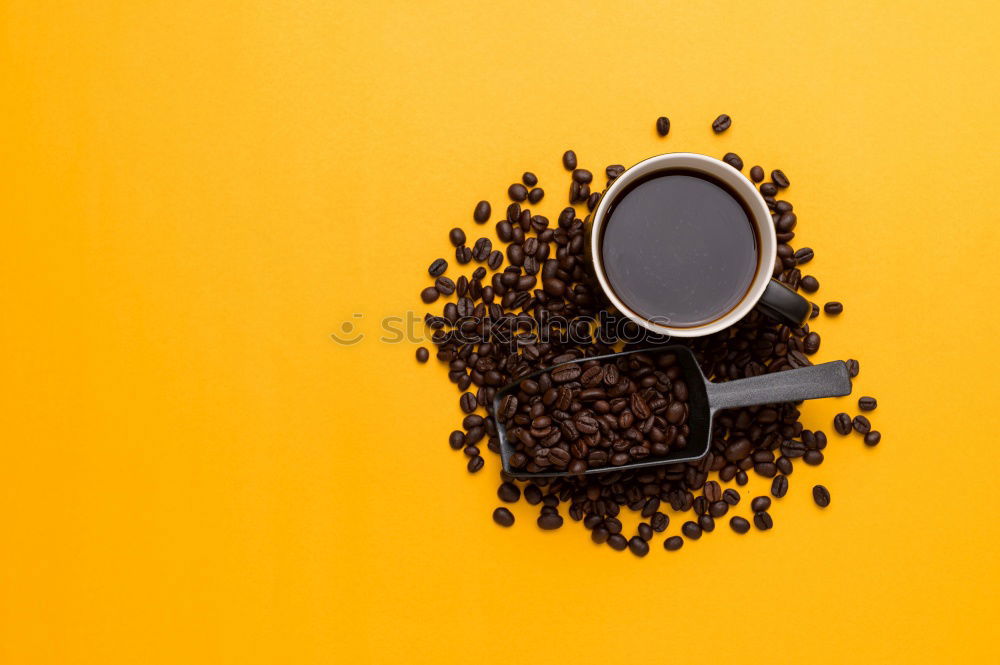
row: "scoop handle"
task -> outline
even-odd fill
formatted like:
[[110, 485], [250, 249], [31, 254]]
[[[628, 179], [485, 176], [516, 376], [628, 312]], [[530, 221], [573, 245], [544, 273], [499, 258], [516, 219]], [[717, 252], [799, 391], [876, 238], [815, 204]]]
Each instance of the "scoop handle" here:
[[807, 399], [842, 396], [850, 394], [852, 388], [847, 365], [842, 361], [833, 361], [822, 364], [720, 383], [706, 382], [709, 405], [712, 410], [785, 402], [795, 402]]

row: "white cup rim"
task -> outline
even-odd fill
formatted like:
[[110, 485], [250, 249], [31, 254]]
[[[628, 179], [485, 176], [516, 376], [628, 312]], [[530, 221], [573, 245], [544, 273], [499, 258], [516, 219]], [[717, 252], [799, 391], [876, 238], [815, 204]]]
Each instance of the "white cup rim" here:
[[[777, 241], [770, 212], [763, 198], [751, 181], [729, 164], [703, 154], [679, 152], [663, 154], [648, 158], [627, 169], [606, 189], [592, 215], [589, 240], [591, 261], [601, 288], [617, 309], [639, 325], [654, 333], [676, 337], [697, 337], [709, 335], [731, 326], [746, 316], [758, 302], [771, 279], [775, 262]], [[748, 206], [760, 242], [756, 274], [746, 294], [736, 306], [720, 318], [699, 326], [685, 327], [674, 327], [651, 321], [639, 315], [621, 301], [611, 287], [600, 258], [600, 237], [608, 212], [618, 195], [629, 185], [650, 174], [667, 169], [681, 169], [699, 172], [722, 181], [736, 192]]]

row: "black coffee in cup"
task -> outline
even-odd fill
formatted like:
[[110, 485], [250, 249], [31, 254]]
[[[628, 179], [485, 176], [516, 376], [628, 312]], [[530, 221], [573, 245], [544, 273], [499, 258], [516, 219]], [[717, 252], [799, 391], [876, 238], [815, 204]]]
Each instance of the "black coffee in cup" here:
[[690, 170], [672, 169], [651, 174], [636, 182], [620, 193], [612, 203], [600, 237], [600, 254], [610, 287], [617, 297], [636, 314], [648, 320], [678, 328], [700, 326], [721, 318], [737, 306], [749, 291], [757, 272], [759, 240], [753, 218], [745, 202], [724, 183], [708, 175]]

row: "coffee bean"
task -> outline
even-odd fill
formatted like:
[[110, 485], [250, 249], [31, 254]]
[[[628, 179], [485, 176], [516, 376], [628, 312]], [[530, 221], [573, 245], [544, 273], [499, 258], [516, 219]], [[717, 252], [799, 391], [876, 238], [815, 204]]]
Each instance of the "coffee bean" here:
[[739, 504], [740, 500], [740, 494], [735, 490], [731, 488], [727, 488], [723, 493], [723, 499], [727, 504], [731, 506], [735, 506]]
[[587, 205], [588, 211], [593, 211], [597, 206], [600, 201], [601, 196], [599, 192], [594, 192], [588, 197], [586, 205]]
[[853, 418], [852, 425], [854, 430], [861, 434], [867, 434], [871, 429], [871, 425], [869, 419], [862, 415], [858, 415]]
[[524, 499], [531, 505], [538, 505], [542, 500], [542, 492], [535, 484], [528, 484], [524, 489]]
[[606, 166], [606, 176], [609, 181], [615, 179], [621, 175], [625, 170], [625, 166], [618, 164]]
[[686, 538], [693, 540], [699, 539], [702, 534], [702, 529], [699, 524], [693, 521], [686, 521], [682, 526], [681, 531]]
[[475, 395], [469, 391], [461, 395], [460, 400], [460, 406], [463, 412], [468, 413], [474, 412], [478, 405], [478, 402]]
[[851, 432], [852, 424], [852, 420], [849, 414], [841, 412], [836, 415], [833, 420], [833, 425], [836, 432], [842, 435], [846, 435]]
[[745, 534], [750, 531], [751, 525], [749, 521], [742, 517], [735, 516], [731, 518], [729, 523], [732, 530], [739, 534]]
[[757, 529], [762, 530], [770, 530], [773, 526], [773, 518], [766, 512], [758, 512], [754, 514], [753, 522]]
[[864, 443], [868, 446], [873, 447], [879, 444], [881, 439], [881, 435], [879, 431], [875, 430], [871, 430], [866, 434], [864, 436]]
[[658, 117], [655, 124], [656, 130], [659, 136], [664, 137], [668, 135], [670, 128], [670, 122], [668, 118], [664, 116]]
[[497, 250], [493, 250], [489, 255], [487, 259], [487, 264], [491, 270], [495, 270], [499, 269], [503, 262], [504, 255], [501, 251]]
[[452, 244], [457, 247], [463, 245], [466, 241], [466, 236], [463, 230], [459, 228], [453, 228], [449, 233], [449, 239]]
[[418, 347], [416, 350], [416, 358], [418, 362], [422, 363], [426, 363], [429, 358], [429, 354], [428, 350], [424, 347]]
[[562, 157], [562, 162], [565, 169], [571, 171], [577, 168], [577, 158], [575, 152], [571, 150], [567, 150]]
[[771, 173], [771, 179], [777, 187], [783, 189], [789, 187], [790, 183], [786, 175], [780, 170], [773, 170]]
[[469, 248], [463, 245], [464, 246], [457, 247], [455, 254], [456, 260], [459, 264], [464, 265], [470, 262], [472, 258], [472, 252], [471, 248]]
[[467, 470], [471, 473], [475, 473], [482, 469], [485, 463], [483, 457], [477, 455], [470, 458], [467, 465]]
[[441, 275], [446, 271], [448, 264], [446, 260], [442, 258], [438, 258], [429, 266], [428, 271], [431, 277], [437, 277]]
[[654, 532], [659, 533], [665, 531], [669, 524], [669, 516], [661, 512], [655, 512], [650, 519], [651, 526]]
[[637, 529], [639, 537], [645, 541], [651, 540], [653, 536], [653, 531], [652, 527], [648, 524], [643, 522], [638, 525]]
[[876, 398], [868, 396], [863, 396], [859, 398], [858, 403], [859, 408], [863, 411], [874, 411], [877, 407], [877, 402]]
[[848, 359], [846, 363], [850, 377], [853, 378], [857, 377], [859, 373], [860, 367], [859, 361], [852, 359]]
[[823, 462], [824, 456], [822, 452], [818, 450], [807, 450], [802, 458], [805, 463], [812, 466], [818, 466]]
[[810, 303], [811, 309], [809, 319], [814, 319], [819, 316], [820, 310], [816, 303]]
[[707, 514], [699, 516], [698, 521], [699, 526], [703, 532], [710, 532], [714, 531], [715, 525], [714, 518], [710, 515]]
[[823, 308], [825, 313], [828, 315], [835, 316], [841, 314], [843, 311], [843, 307], [842, 303], [835, 301], [831, 301], [826, 303], [825, 303]]
[[624, 551], [628, 546], [628, 540], [620, 534], [611, 534], [607, 540], [607, 544], [617, 551]]
[[815, 503], [822, 508], [829, 506], [831, 498], [828, 489], [822, 485], [815, 485], [812, 490], [812, 493]]
[[437, 289], [433, 286], [426, 288], [422, 290], [420, 295], [421, 299], [424, 303], [429, 304], [435, 302], [438, 298], [440, 294]]
[[525, 186], [530, 187], [534, 187], [538, 182], [538, 178], [534, 173], [525, 171], [522, 175], [522, 181]]
[[741, 486], [745, 486], [748, 482], [748, 477], [745, 471], [741, 470], [735, 475], [735, 480], [737, 484]]
[[675, 551], [680, 550], [684, 543], [683, 539], [679, 536], [671, 536], [664, 541], [664, 549], [668, 551]]
[[767, 511], [771, 504], [771, 499], [766, 496], [757, 496], [751, 502], [751, 511], [755, 513]]
[[811, 355], [816, 353], [820, 349], [821, 338], [816, 332], [809, 332], [803, 340], [803, 351], [807, 354]]
[[713, 121], [712, 126], [713, 131], [718, 134], [726, 131], [731, 126], [732, 122], [731, 118], [725, 114], [721, 114]]
[[542, 514], [537, 518], [537, 523], [540, 528], [544, 530], [552, 530], [560, 528], [563, 524], [564, 520], [559, 514]]
[[801, 278], [800, 283], [801, 289], [807, 293], [815, 293], [819, 288], [819, 283], [817, 279], [810, 275], [808, 275]]
[[773, 197], [777, 192], [777, 187], [773, 183], [769, 182], [765, 182], [759, 186], [759, 190], [761, 194], [765, 197]]
[[648, 542], [639, 536], [633, 536], [628, 542], [629, 550], [635, 555], [639, 557], [643, 557], [647, 555], [649, 551], [649, 547]]
[[756, 165], [751, 168], [750, 173], [751, 180], [755, 183], [759, 183], [763, 181], [765, 174], [763, 168], [758, 165]]
[[723, 156], [723, 161], [731, 166], [736, 169], [742, 171], [744, 164], [743, 160], [735, 153], [730, 152]]
[[504, 527], [509, 527], [513, 525], [515, 521], [514, 515], [505, 507], [498, 507], [493, 512], [492, 516], [495, 523]]
[[803, 265], [810, 262], [814, 257], [814, 252], [812, 248], [804, 247], [794, 252], [793, 257], [797, 265]]
[[534, 187], [529, 192], [527, 197], [529, 202], [532, 204], [537, 204], [543, 199], [544, 195], [544, 191], [542, 188]]
[[514, 183], [509, 186], [507, 192], [510, 199], [516, 202], [523, 202], [527, 198], [528, 192], [527, 188], [522, 183]]
[[598, 526], [593, 528], [591, 534], [592, 541], [597, 544], [601, 544], [606, 543], [608, 539], [610, 534], [603, 526]]
[[592, 181], [593, 177], [592, 173], [588, 170], [584, 169], [575, 169], [572, 173], [573, 180], [582, 184], [588, 184]]
[[783, 456], [777, 459], [775, 463], [777, 469], [780, 474], [789, 475], [793, 472], [793, 466], [790, 458]]
[[491, 213], [491, 207], [488, 201], [483, 200], [478, 203], [475, 208], [473, 217], [475, 222], [482, 224], [489, 220]]
[[455, 292], [456, 286], [454, 282], [449, 278], [441, 275], [435, 282], [435, 289], [442, 295], [449, 295]]
[[518, 501], [522, 493], [516, 484], [509, 482], [504, 482], [499, 487], [497, 493], [499, 498], [506, 503], [513, 503]]
[[459, 450], [465, 447], [465, 433], [455, 429], [449, 436], [449, 444], [452, 449]]
[[788, 478], [784, 475], [778, 475], [772, 480], [771, 493], [775, 498], [782, 498], [786, 495], [788, 488]]

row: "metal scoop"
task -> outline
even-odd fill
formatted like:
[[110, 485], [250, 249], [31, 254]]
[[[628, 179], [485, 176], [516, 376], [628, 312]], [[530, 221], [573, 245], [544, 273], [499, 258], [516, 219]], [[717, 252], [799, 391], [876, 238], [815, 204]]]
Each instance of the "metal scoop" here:
[[[671, 353], [675, 354], [688, 388], [688, 411], [687, 424], [690, 430], [685, 446], [671, 451], [666, 455], [618, 466], [607, 466], [585, 470], [582, 475], [638, 470], [661, 465], [683, 463], [697, 460], [707, 455], [710, 449], [713, 416], [718, 410], [758, 405], [849, 395], [852, 388], [847, 366], [842, 360], [719, 383], [706, 380], [691, 350], [684, 346], [672, 345], [655, 348], [578, 359], [556, 366], [560, 367], [596, 360], [606, 361], [638, 353], [652, 354]], [[531, 472], [511, 468], [510, 459], [515, 450], [507, 435], [507, 430], [498, 417], [497, 424], [503, 471], [513, 478], [524, 479], [568, 476], [568, 471], [549, 471]], [[521, 382], [551, 371], [556, 368], [547, 368], [521, 378], [499, 390], [493, 404], [493, 414], [499, 413], [501, 401], [508, 393], [517, 392]]]

